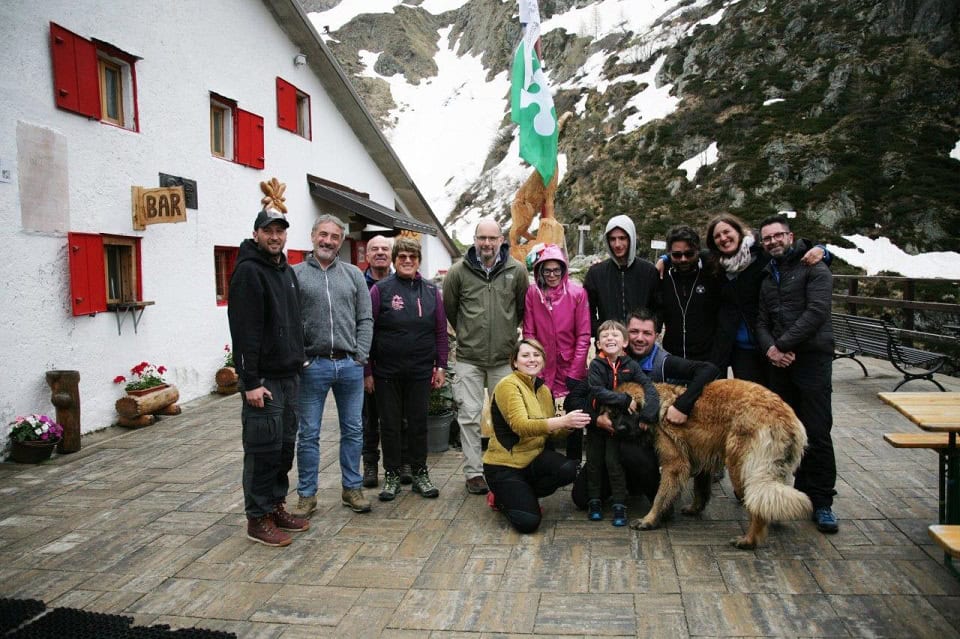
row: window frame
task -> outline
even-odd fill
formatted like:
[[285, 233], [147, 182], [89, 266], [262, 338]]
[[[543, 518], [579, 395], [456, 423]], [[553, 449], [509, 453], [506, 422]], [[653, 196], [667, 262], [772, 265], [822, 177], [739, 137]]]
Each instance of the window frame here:
[[[142, 301], [142, 295], [140, 247], [141, 238], [133, 236], [102, 235], [105, 287], [105, 291], [108, 309], [112, 305], [133, 302]], [[111, 256], [115, 252], [121, 263], [116, 266], [122, 271], [117, 274], [120, 289], [118, 298], [111, 289], [111, 279], [114, 269], [111, 265]], [[110, 247], [118, 247], [128, 250], [124, 251]]]
[[216, 302], [217, 306], [226, 306], [229, 302], [229, 285], [239, 252], [238, 247], [214, 245], [214, 269]]
[[[233, 162], [236, 155], [236, 131], [237, 109], [236, 102], [215, 93], [210, 92], [210, 151], [213, 156]], [[222, 153], [217, 153], [215, 147], [215, 137], [214, 124], [215, 112], [222, 114], [221, 139]]]
[[[117, 63], [104, 57], [98, 57], [98, 64], [101, 111], [101, 121], [123, 127], [124, 121], [123, 88], [123, 80], [122, 67]], [[108, 87], [108, 75], [111, 71], [116, 74], [116, 84], [111, 92]], [[114, 118], [109, 115], [111, 100], [115, 101], [119, 117]]]

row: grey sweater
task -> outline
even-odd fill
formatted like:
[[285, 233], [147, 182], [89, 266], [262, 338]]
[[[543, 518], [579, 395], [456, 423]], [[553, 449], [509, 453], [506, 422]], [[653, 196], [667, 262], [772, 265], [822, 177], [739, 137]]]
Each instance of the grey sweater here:
[[304, 332], [305, 350], [307, 357], [327, 356], [333, 351], [343, 351], [351, 354], [356, 361], [366, 364], [371, 346], [373, 327], [370, 295], [362, 272], [354, 265], [335, 259], [326, 270], [321, 267], [312, 253], [305, 261], [293, 266], [300, 285], [300, 305]]

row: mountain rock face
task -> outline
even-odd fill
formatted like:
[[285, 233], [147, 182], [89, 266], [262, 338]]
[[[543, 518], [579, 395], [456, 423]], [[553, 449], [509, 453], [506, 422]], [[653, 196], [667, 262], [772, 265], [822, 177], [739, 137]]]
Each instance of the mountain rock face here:
[[[730, 211], [753, 223], [779, 210], [797, 210], [797, 234], [844, 244], [840, 234], [884, 235], [907, 251], [960, 250], [960, 161], [948, 156], [960, 138], [960, 3], [955, 0], [744, 0], [731, 4], [719, 0], [698, 8], [692, 4], [664, 15], [656, 27], [679, 34], [666, 49], [647, 35], [623, 30], [598, 40], [554, 30], [542, 38], [554, 88], [574, 78], [590, 55], [603, 50], [605, 90], [590, 87], [555, 90], [556, 112], [577, 111], [564, 130], [559, 150], [567, 156], [567, 171], [557, 191], [556, 209], [561, 222], [591, 224], [595, 240], [611, 215], [630, 214], [643, 241], [661, 237], [674, 224], [685, 222], [701, 229], [715, 212]], [[509, 67], [512, 50], [519, 38], [515, 1], [472, 0], [459, 9], [435, 17], [410, 3], [389, 14], [359, 16], [335, 32], [331, 49], [354, 80], [372, 113], [388, 128], [392, 99], [385, 81], [360, 77], [359, 49], [380, 52], [375, 69], [382, 74], [402, 73], [412, 83], [436, 73], [437, 29], [452, 25], [451, 42], [459, 42], [459, 52], [479, 55], [492, 76]], [[656, 86], [670, 85], [679, 105], [672, 114], [624, 133], [623, 122], [637, 111], [628, 103], [648, 84], [619, 78], [647, 73], [665, 55], [655, 79]], [[492, 194], [480, 188], [482, 175], [451, 212], [435, 211], [453, 223], [469, 209], [508, 221], [511, 194]], [[492, 169], [504, 158], [514, 130], [507, 113], [485, 166]], [[700, 168], [692, 179], [677, 166], [705, 151], [716, 142], [719, 160]], [[570, 0], [540, 0], [542, 19], [590, 2]], [[726, 7], [717, 24], [696, 24]], [[302, 0], [309, 11], [332, 2]]]

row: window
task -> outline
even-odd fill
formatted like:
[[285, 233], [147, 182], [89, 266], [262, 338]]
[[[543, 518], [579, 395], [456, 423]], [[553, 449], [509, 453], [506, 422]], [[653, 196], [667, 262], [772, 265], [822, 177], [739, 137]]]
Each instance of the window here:
[[73, 316], [91, 314], [109, 310], [109, 305], [142, 300], [140, 237], [134, 237], [81, 233], [68, 233], [68, 255], [70, 275], [71, 305]]
[[238, 253], [238, 248], [234, 247], [214, 246], [214, 253], [215, 281], [217, 305], [222, 306], [228, 304], [229, 292], [229, 284], [236, 261]]
[[131, 130], [139, 130], [136, 96], [136, 81], [135, 64], [138, 58], [104, 42], [85, 39], [54, 23], [50, 23], [56, 104], [59, 108]]
[[283, 129], [290, 131], [311, 140], [311, 127], [310, 96], [303, 92], [287, 81], [277, 77], [276, 80], [277, 100], [278, 126]]
[[264, 150], [264, 126], [262, 117], [237, 107], [237, 102], [211, 92], [210, 97], [210, 139], [212, 155], [258, 169], [263, 169], [265, 165]]

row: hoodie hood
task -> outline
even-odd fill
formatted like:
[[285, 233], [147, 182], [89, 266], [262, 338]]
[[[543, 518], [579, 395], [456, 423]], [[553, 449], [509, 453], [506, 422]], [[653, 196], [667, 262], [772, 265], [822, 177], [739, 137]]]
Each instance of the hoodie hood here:
[[616, 228], [623, 230], [627, 234], [630, 243], [628, 250], [626, 263], [622, 266], [627, 267], [633, 264], [636, 254], [636, 234], [635, 225], [631, 219], [625, 215], [618, 215], [611, 218], [606, 225], [604, 236], [607, 251], [611, 258], [615, 261], [617, 260], [610, 249], [608, 238], [609, 233]]
[[532, 269], [535, 280], [540, 288], [543, 288], [540, 271], [544, 262], [552, 260], [560, 262], [563, 270], [561, 281], [561, 285], [565, 284], [568, 277], [568, 263], [563, 250], [555, 244], [538, 244], [532, 248], [528, 256], [528, 260], [532, 265]]

